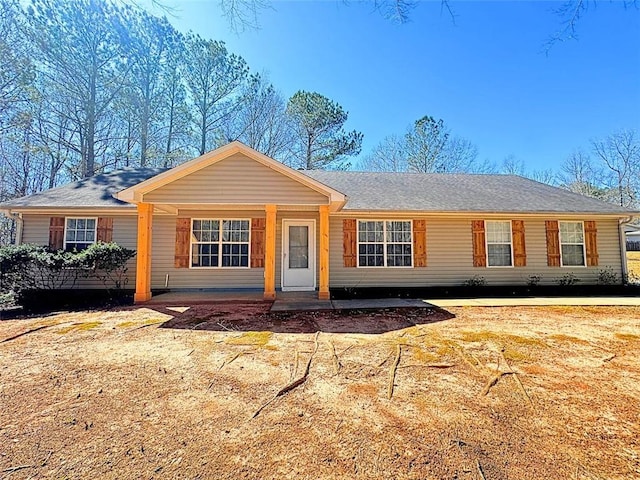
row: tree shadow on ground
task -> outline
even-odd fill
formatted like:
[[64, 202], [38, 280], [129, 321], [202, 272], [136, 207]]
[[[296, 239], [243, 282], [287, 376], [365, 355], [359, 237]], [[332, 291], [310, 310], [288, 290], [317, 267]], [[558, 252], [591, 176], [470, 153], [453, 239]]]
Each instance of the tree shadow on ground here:
[[378, 334], [405, 329], [413, 326], [433, 323], [451, 319], [456, 317], [448, 311], [437, 308], [402, 308], [367, 310], [309, 311], [303, 312], [269, 313], [270, 304], [255, 303], [253, 304], [227, 304], [193, 305], [181, 313], [172, 307], [153, 306], [152, 308], [160, 313], [171, 314], [173, 318], [161, 324], [159, 328], [212, 331], [216, 332], [233, 331], [245, 332], [252, 331], [268, 331], [276, 333], [313, 333], [317, 331], [328, 333], [351, 333]]

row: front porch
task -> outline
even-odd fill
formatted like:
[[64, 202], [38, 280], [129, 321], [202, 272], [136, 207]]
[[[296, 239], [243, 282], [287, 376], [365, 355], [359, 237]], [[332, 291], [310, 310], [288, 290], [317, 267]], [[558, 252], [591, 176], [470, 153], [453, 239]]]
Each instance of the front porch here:
[[275, 300], [265, 300], [262, 291], [204, 291], [180, 291], [163, 293], [153, 297], [144, 304], [149, 305], [161, 305], [167, 307], [186, 307], [193, 305], [224, 303], [235, 304], [272, 302], [270, 312], [275, 313], [311, 311], [349, 310], [372, 310], [396, 308], [434, 308], [431, 304], [419, 299], [392, 298], [358, 299], [322, 299], [318, 298], [317, 292], [287, 292], [277, 291]]
[[[152, 289], [162, 289], [162, 279], [166, 276], [165, 289], [170, 279], [180, 277], [182, 284], [173, 286], [182, 289], [175, 294], [181, 297], [195, 295], [184, 290], [190, 289], [204, 291], [208, 290], [210, 301], [216, 301], [216, 294], [210, 293], [217, 289], [224, 291], [225, 300], [229, 300], [230, 289], [254, 289], [258, 282], [262, 283], [262, 292], [249, 294], [250, 301], [276, 301], [276, 289], [303, 294], [321, 301], [329, 301], [329, 205], [307, 206], [300, 210], [295, 207], [272, 204], [263, 205], [261, 210], [253, 205], [250, 210], [239, 209], [230, 214], [222, 206], [207, 204], [196, 208], [190, 205], [184, 207], [143, 202], [137, 204], [137, 242], [135, 303], [146, 303], [152, 301]], [[209, 218], [217, 220], [203, 220], [221, 225], [231, 222], [244, 222], [247, 226], [244, 257], [235, 265], [223, 265], [225, 227], [219, 226], [220, 245], [216, 245], [216, 265], [202, 265], [197, 263], [199, 259], [196, 249], [198, 242], [195, 224], [202, 221], [197, 218]], [[175, 262], [171, 266], [166, 263], [167, 250], [175, 248]], [[162, 223], [158, 232], [163, 238], [160, 246], [154, 238], [154, 225], [158, 222]], [[252, 277], [250, 282], [235, 281], [235, 285], [228, 282], [238, 274]], [[167, 242], [169, 233], [167, 223], [176, 223], [174, 245], [172, 236]], [[154, 255], [156, 264], [159, 257], [164, 257], [164, 262], [153, 277]], [[205, 273], [212, 283], [203, 280]], [[238, 300], [245, 300], [244, 293]], [[235, 218], [244, 220], [224, 220]], [[187, 278], [193, 279], [192, 285]]]

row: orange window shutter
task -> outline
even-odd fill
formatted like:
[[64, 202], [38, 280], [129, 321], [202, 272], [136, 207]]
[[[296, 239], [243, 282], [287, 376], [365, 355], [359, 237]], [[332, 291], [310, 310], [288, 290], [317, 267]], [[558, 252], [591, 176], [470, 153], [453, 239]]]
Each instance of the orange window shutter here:
[[190, 246], [191, 224], [191, 218], [177, 218], [176, 223], [175, 259], [175, 263], [174, 264], [175, 268], [188, 268], [190, 263]]
[[96, 239], [98, 242], [102, 242], [107, 243], [112, 242], [113, 236], [113, 218], [105, 217], [99, 217], [97, 223], [97, 234]]
[[599, 257], [597, 245], [597, 229], [595, 221], [584, 221], [585, 244], [586, 250], [586, 260], [587, 266], [598, 266], [599, 262]]
[[251, 259], [250, 264], [251, 268], [264, 268], [265, 260], [265, 238], [266, 218], [255, 218], [251, 220]]
[[49, 238], [49, 248], [53, 250], [59, 250], [63, 248], [64, 244], [65, 217], [50, 217]]
[[413, 222], [413, 247], [414, 267], [427, 267], [426, 235], [426, 220], [416, 219]]
[[520, 220], [512, 220], [512, 237], [514, 261], [514, 267], [526, 267], [526, 249], [525, 238], [524, 221]]
[[357, 231], [356, 225], [357, 219], [343, 219], [343, 267], [357, 267], [357, 237], [356, 239]]
[[547, 260], [548, 266], [555, 267], [560, 267], [560, 251], [559, 232], [558, 221], [556, 220], [545, 221], [546, 236], [547, 254]]
[[484, 220], [472, 220], [472, 232], [473, 254], [473, 267], [486, 267], [486, 253], [485, 230], [485, 225]]

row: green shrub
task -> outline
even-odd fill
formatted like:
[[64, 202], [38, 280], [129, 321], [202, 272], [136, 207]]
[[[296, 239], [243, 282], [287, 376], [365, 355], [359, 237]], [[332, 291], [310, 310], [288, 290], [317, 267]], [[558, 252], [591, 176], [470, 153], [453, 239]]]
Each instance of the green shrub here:
[[468, 287], [480, 287], [488, 285], [486, 279], [482, 276], [478, 275], [474, 275], [474, 276], [468, 279], [463, 282], [463, 286]]
[[91, 245], [88, 248], [77, 254], [83, 267], [82, 277], [92, 277], [98, 279], [108, 289], [112, 287], [119, 289], [124, 287], [128, 281], [126, 274], [128, 270], [127, 262], [135, 256], [135, 251], [120, 246], [114, 242], [108, 243], [99, 242]]
[[574, 285], [580, 282], [580, 279], [577, 277], [572, 273], [568, 273], [557, 279], [557, 284], [560, 286], [569, 286]]
[[599, 270], [597, 283], [600, 285], [614, 285], [619, 283], [618, 276], [611, 266], [608, 266], [603, 269]]
[[527, 278], [526, 285], [530, 287], [534, 287], [538, 285], [541, 281], [543, 277], [542, 275], [537, 275], [533, 274], [535, 275], [529, 275]]
[[6, 294], [13, 292], [19, 297], [21, 291], [34, 290], [73, 289], [80, 278], [94, 278], [102, 282], [106, 289], [115, 288], [120, 290], [126, 283], [127, 261], [135, 255], [135, 251], [124, 248], [114, 243], [97, 243], [80, 252], [69, 252], [61, 250], [53, 251], [46, 247], [32, 244], [13, 245], [0, 247], [0, 294]]

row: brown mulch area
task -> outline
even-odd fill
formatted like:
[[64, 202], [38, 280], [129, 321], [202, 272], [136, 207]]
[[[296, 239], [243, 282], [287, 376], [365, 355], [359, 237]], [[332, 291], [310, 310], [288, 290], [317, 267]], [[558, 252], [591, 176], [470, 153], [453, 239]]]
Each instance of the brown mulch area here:
[[181, 312], [161, 307], [66, 313], [0, 323], [0, 478], [256, 478], [272, 478], [523, 479], [528, 478], [621, 479], [640, 478], [640, 307], [530, 307], [425, 309], [280, 314], [270, 315], [265, 304], [198, 305]]

